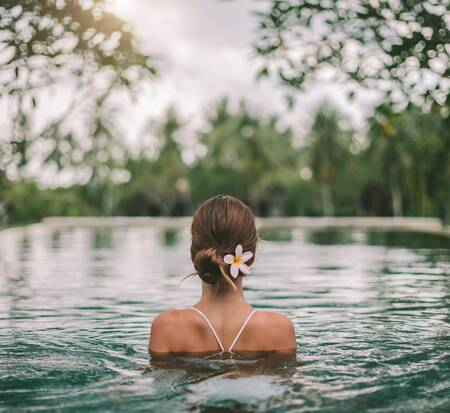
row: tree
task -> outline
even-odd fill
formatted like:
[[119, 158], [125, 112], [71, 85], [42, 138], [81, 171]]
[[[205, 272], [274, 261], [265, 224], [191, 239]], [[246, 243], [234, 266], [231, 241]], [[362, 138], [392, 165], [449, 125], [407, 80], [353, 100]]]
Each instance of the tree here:
[[243, 102], [237, 112], [232, 112], [229, 107], [227, 99], [223, 99], [217, 105], [213, 114], [209, 117], [207, 130], [199, 135], [200, 148], [204, 150], [190, 172], [190, 178], [193, 200], [199, 202], [218, 193], [229, 193], [238, 197], [248, 203], [258, 215], [276, 215], [282, 213], [283, 201], [287, 186], [299, 179], [298, 168], [299, 151], [293, 145], [293, 135], [291, 129], [281, 127], [278, 119], [274, 117], [264, 120], [250, 113]]
[[322, 209], [323, 215], [328, 216], [334, 215], [334, 205], [332, 191], [332, 187], [338, 176], [340, 171], [344, 166], [349, 157], [348, 147], [350, 144], [350, 136], [348, 132], [343, 130], [341, 126], [342, 120], [340, 115], [326, 104], [323, 104], [317, 111], [310, 131], [306, 148], [306, 154], [312, 173], [313, 180], [319, 185], [322, 199]]
[[398, 134], [396, 129], [393, 124], [399, 115], [391, 112], [388, 106], [378, 107], [378, 112], [375, 117], [369, 121], [369, 134], [370, 144], [368, 148], [368, 153], [370, 157], [377, 160], [387, 179], [391, 195], [393, 216], [403, 216], [403, 202], [401, 181], [403, 174], [407, 173], [412, 164], [410, 153], [407, 141], [408, 137], [403, 134]]
[[[103, 108], [109, 105], [108, 96], [119, 90], [133, 90], [140, 80], [155, 74], [155, 69], [148, 55], [139, 51], [133, 34], [122, 20], [107, 10], [108, 0], [59, 0], [19, 1], [3, 0], [0, 5], [0, 99], [5, 100], [10, 112], [8, 129], [0, 142], [0, 169], [13, 168], [19, 171], [27, 166], [32, 153], [39, 153], [45, 163], [54, 163], [58, 168], [76, 161], [84, 152], [86, 139], [99, 123], [108, 124], [100, 118], [107, 111]], [[38, 129], [33, 124], [33, 115], [43, 104], [39, 98], [43, 92], [62, 84], [73, 94], [58, 115]]]
[[369, 119], [369, 123], [367, 156], [379, 164], [386, 177], [391, 195], [393, 215], [398, 216], [404, 215], [404, 199], [408, 200], [410, 212], [420, 215], [439, 214], [444, 219], [445, 214], [435, 209], [441, 204], [446, 209], [446, 196], [440, 193], [448, 194], [449, 164], [449, 143], [450, 139], [446, 127], [448, 116], [441, 113], [442, 109], [439, 105], [433, 105], [430, 111], [426, 112], [414, 105], [410, 105], [402, 112], [393, 112], [391, 107], [387, 105], [381, 105], [376, 111], [375, 115]]
[[450, 88], [449, 43], [450, 0], [354, 0], [305, 0], [301, 1], [285, 0], [271, 0], [269, 9], [258, 13], [260, 35], [255, 50], [266, 62], [259, 75], [266, 76], [277, 73], [283, 83], [301, 89], [310, 81], [326, 78], [343, 81], [351, 80], [368, 87], [384, 91], [392, 101], [406, 98], [419, 104], [436, 101], [442, 104], [446, 101]]
[[[188, 169], [182, 158], [182, 150], [177, 140], [182, 125], [174, 109], [170, 107], [163, 121], [156, 129], [156, 135], [158, 147], [156, 157], [151, 157], [143, 148], [137, 158], [129, 158], [126, 164], [126, 168], [130, 173], [130, 181], [122, 185], [121, 191], [122, 195], [118, 207], [121, 213], [129, 215], [184, 215], [190, 212], [189, 186], [187, 178]], [[153, 140], [155, 131], [151, 122], [142, 135], [150, 136]]]

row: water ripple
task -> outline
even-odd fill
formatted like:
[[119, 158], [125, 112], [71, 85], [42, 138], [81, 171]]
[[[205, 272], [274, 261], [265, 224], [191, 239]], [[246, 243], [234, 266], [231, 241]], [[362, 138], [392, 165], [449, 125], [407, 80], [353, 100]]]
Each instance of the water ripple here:
[[258, 259], [245, 287], [246, 295], [256, 308], [282, 311], [293, 320], [297, 334], [299, 363], [274, 366], [255, 363], [221, 363], [203, 359], [180, 360], [168, 366], [149, 365], [146, 348], [151, 321], [156, 314], [169, 308], [190, 306], [199, 296], [199, 281], [193, 277], [178, 285], [180, 279], [191, 271], [188, 228], [181, 229], [175, 244], [165, 245], [164, 227], [56, 228], [37, 225], [0, 234], [0, 411], [110, 411], [207, 412], [211, 411], [374, 412], [450, 411], [450, 252], [447, 241], [427, 237], [408, 245], [408, 238], [389, 233], [389, 242], [381, 233], [341, 230], [342, 236], [322, 230], [283, 229], [280, 237], [272, 228], [259, 246]]

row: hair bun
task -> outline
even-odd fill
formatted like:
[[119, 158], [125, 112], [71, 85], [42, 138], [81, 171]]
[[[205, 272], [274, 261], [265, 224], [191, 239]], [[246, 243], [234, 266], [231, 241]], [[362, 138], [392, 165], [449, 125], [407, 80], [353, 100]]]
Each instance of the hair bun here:
[[206, 283], [211, 284], [215, 284], [219, 283], [222, 278], [221, 270], [224, 265], [223, 260], [221, 256], [216, 249], [212, 248], [204, 249], [197, 252], [194, 258], [193, 264], [201, 279]]

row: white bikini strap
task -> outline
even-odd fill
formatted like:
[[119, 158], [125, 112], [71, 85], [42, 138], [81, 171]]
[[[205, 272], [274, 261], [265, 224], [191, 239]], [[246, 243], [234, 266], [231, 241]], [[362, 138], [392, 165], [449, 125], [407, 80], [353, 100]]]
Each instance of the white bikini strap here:
[[253, 315], [256, 311], [257, 310], [253, 310], [246, 319], [240, 329], [232, 343], [228, 351], [231, 352], [234, 346], [240, 337], [240, 336], [248, 323]]
[[215, 330], [213, 326], [209, 320], [203, 312], [194, 307], [190, 307], [194, 310], [206, 321], [214, 335], [220, 347], [222, 352], [226, 351], [225, 350], [220, 340], [218, 335]]

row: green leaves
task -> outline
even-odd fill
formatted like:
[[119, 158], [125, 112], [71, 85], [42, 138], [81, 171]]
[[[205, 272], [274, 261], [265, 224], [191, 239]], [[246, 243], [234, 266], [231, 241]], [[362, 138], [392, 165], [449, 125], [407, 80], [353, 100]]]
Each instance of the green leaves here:
[[[450, 41], [450, 28], [448, 24], [450, 0], [434, 1], [385, 1], [371, 2], [363, 0], [352, 1], [348, 0], [284, 1], [272, 0], [269, 10], [256, 14], [259, 21], [259, 40], [254, 47], [264, 63], [271, 62], [272, 74], [277, 73], [281, 82], [295, 88], [303, 88], [308, 81], [321, 81], [320, 76], [323, 71], [335, 70], [335, 79], [357, 82], [367, 87], [385, 91], [395, 89], [402, 99], [424, 104], [436, 101], [443, 104], [450, 90], [449, 75], [450, 50], [447, 46]], [[419, 87], [409, 80], [413, 72], [416, 78], [424, 79]], [[384, 66], [378, 70], [369, 70], [373, 65], [375, 57]]]
[[256, 77], [258, 78], [256, 79], [262, 79], [260, 78], [268, 77], [269, 75], [269, 69], [267, 67], [263, 67], [258, 73]]
[[[450, 179], [448, 166], [450, 153], [447, 149], [450, 141], [445, 125], [448, 115], [443, 117], [436, 105], [432, 107], [433, 110], [425, 112], [416, 106], [410, 105], [403, 111], [399, 113], [393, 112], [389, 105], [381, 105], [377, 110], [377, 115], [369, 119], [368, 146], [367, 155], [373, 161], [378, 163], [385, 177], [387, 185], [397, 181], [403, 189], [402, 194], [397, 195], [405, 199], [414, 211], [420, 215], [430, 213], [430, 208], [436, 208], [439, 204], [432, 205], [431, 201], [445, 186], [441, 180], [442, 176], [446, 180]], [[390, 190], [399, 191], [395, 187]]]
[[278, 117], [274, 116], [267, 119], [263, 119], [249, 112], [243, 102], [238, 111], [231, 111], [225, 98], [216, 105], [215, 113], [209, 118], [207, 131], [199, 134], [199, 143], [205, 151], [197, 160], [189, 173], [192, 191], [192, 199], [196, 203], [218, 193], [229, 193], [238, 197], [251, 205], [255, 212], [259, 214], [266, 214], [276, 210], [282, 210], [289, 187], [298, 180], [298, 171], [299, 151], [294, 147], [292, 130], [281, 127]]
[[[75, 136], [78, 124], [88, 122], [87, 129], [94, 130], [100, 119], [93, 116], [85, 116], [77, 122], [69, 118], [82, 107], [96, 106], [95, 100], [101, 95], [100, 107], [106, 102], [109, 95], [119, 89], [133, 90], [141, 80], [150, 78], [157, 73], [152, 57], [138, 49], [133, 32], [117, 15], [108, 12], [106, 0], [88, 2], [75, 0], [65, 1], [44, 0], [32, 1], [4, 1], [0, 2], [0, 35], [3, 51], [8, 53], [8, 60], [2, 63], [2, 76], [0, 80], [0, 97], [7, 96], [10, 100], [9, 108], [11, 112], [6, 130], [12, 131], [11, 135], [0, 141], [0, 165], [8, 165], [19, 170], [27, 165], [28, 148], [33, 148], [30, 152], [35, 154], [37, 147], [55, 148], [49, 156], [43, 156], [44, 163], [55, 163], [60, 169], [65, 165], [78, 163], [71, 157], [71, 151], [59, 151], [62, 136]], [[38, 132], [32, 128], [35, 113], [38, 108], [38, 96], [44, 90], [49, 90], [63, 77], [78, 84], [73, 103], [55, 120], [51, 120]], [[108, 136], [109, 125], [96, 134], [88, 138], [94, 140], [99, 136]], [[101, 117], [101, 108], [90, 113]], [[25, 137], [19, 140], [16, 135]]]

